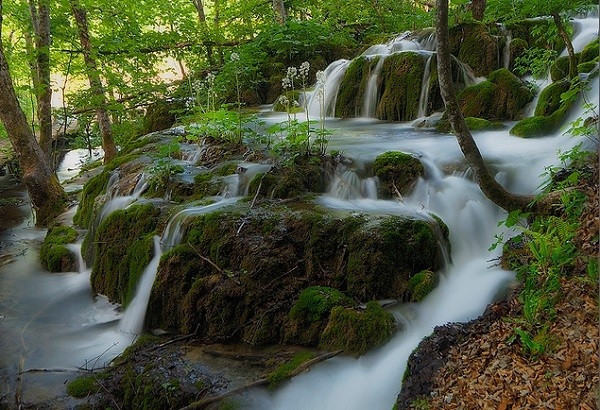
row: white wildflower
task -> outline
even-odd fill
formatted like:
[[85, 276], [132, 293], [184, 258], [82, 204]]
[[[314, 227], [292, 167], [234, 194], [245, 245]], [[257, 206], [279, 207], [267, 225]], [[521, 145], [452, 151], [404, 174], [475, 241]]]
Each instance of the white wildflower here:
[[288, 98], [284, 95], [283, 95], [279, 97], [279, 103], [284, 106], [289, 106], [290, 102]]
[[215, 79], [215, 75], [211, 72], [210, 71], [207, 75], [207, 81], [210, 87], [212, 87], [214, 85]]
[[233, 52], [230, 57], [231, 61], [234, 62], [239, 61], [240, 59], [240, 57], [238, 53], [234, 52]]
[[291, 88], [292, 84], [292, 83], [289, 77], [284, 77], [282, 80], [282, 87], [287, 90], [287, 89]]
[[310, 68], [310, 64], [307, 60], [300, 65], [299, 72], [301, 77], [306, 79], [307, 77], [308, 79]]
[[291, 80], [293, 80], [296, 76], [297, 78], [298, 70], [295, 68], [297, 67], [288, 67], [287, 70], [287, 77]]
[[318, 71], [316, 74], [317, 84], [320, 85], [324, 85], [326, 80], [325, 72], [323, 71]]

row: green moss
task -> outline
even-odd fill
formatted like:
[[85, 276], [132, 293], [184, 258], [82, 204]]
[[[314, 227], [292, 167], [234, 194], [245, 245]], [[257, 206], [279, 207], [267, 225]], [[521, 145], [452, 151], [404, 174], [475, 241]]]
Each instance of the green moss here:
[[588, 62], [580, 63], [578, 66], [578, 72], [581, 73], [588, 73], [594, 70], [600, 61], [600, 57], [595, 57], [597, 58], [593, 60]]
[[157, 139], [150, 136], [146, 135], [144, 136], [139, 136], [135, 138], [130, 139], [121, 149], [118, 154], [118, 156], [114, 158], [124, 157], [129, 154], [133, 151], [137, 149], [142, 148]]
[[205, 172], [197, 175], [194, 178], [194, 186], [193, 190], [194, 194], [197, 198], [201, 198], [207, 196], [213, 196], [218, 195], [221, 190], [221, 184], [219, 180], [213, 174], [209, 172]]
[[238, 163], [236, 162], [228, 162], [226, 163], [221, 165], [212, 171], [211, 171], [214, 175], [219, 176], [228, 176], [236, 173], [238, 167]]
[[537, 116], [526, 118], [520, 121], [511, 128], [510, 134], [521, 137], [536, 137], [549, 136], [563, 124], [568, 114], [570, 108], [570, 104], [563, 104], [561, 107], [549, 116]]
[[105, 219], [98, 229], [96, 236], [96, 256], [93, 266], [91, 277], [92, 286], [94, 291], [105, 295], [111, 300], [122, 304], [127, 304], [134, 294], [138, 279], [152, 257], [154, 252], [152, 237], [156, 228], [160, 211], [151, 204], [133, 205], [126, 209], [113, 212]]
[[436, 287], [438, 280], [437, 274], [429, 270], [425, 270], [418, 273], [409, 279], [408, 284], [408, 290], [410, 294], [410, 300], [414, 302], [418, 302], [422, 300]]
[[590, 62], [595, 60], [599, 58], [600, 54], [600, 43], [599, 39], [595, 39], [595, 40], [586, 45], [583, 50], [579, 54], [578, 63], [580, 64]]
[[48, 230], [40, 251], [40, 259], [43, 266], [50, 272], [54, 272], [77, 271], [77, 259], [65, 245], [75, 242], [78, 236], [77, 232], [74, 228], [66, 226], [55, 226]]
[[533, 92], [520, 80], [507, 69], [502, 68], [491, 73], [486, 81], [468, 87], [458, 94], [459, 105], [465, 117], [473, 117], [482, 118], [490, 120], [497, 120], [516, 119], [524, 107], [533, 100], [534, 96]]
[[495, 128], [494, 124], [491, 122], [487, 120], [480, 118], [472, 117], [471, 117], [464, 118], [468, 128], [472, 131], [487, 130]]
[[66, 390], [68, 395], [77, 398], [84, 398], [97, 393], [101, 390], [101, 388], [97, 380], [99, 376], [90, 375], [92, 376], [87, 376], [79, 377], [67, 383]]
[[558, 81], [565, 78], [569, 75], [569, 56], [564, 56], [556, 59], [550, 67], [550, 72], [552, 81]]
[[540, 94], [535, 110], [535, 116], [549, 116], [561, 108], [561, 94], [569, 90], [571, 83], [567, 80], [562, 80], [553, 83], [546, 87]]
[[521, 38], [515, 38], [510, 42], [509, 49], [509, 67], [511, 71], [514, 69], [515, 60], [519, 57], [522, 56], [526, 49], [529, 48], [528, 42]]
[[299, 366], [315, 357], [313, 353], [307, 352], [302, 352], [296, 354], [291, 360], [281, 365], [274, 370], [267, 378], [269, 381], [269, 387], [272, 388], [278, 387], [282, 383], [290, 378], [292, 374]]
[[378, 86], [380, 98], [377, 106], [376, 113], [377, 118], [388, 121], [408, 121], [417, 118], [419, 106], [420, 93], [424, 71], [425, 61], [425, 57], [417, 53], [411, 52], [404, 52], [391, 55], [385, 59], [379, 78], [380, 82]]
[[341, 292], [333, 288], [313, 286], [305, 289], [299, 296], [298, 299], [290, 311], [290, 318], [295, 319], [301, 318], [311, 322], [319, 321], [328, 315], [332, 308], [336, 306], [343, 305], [352, 304], [351, 300]]
[[92, 178], [84, 185], [77, 211], [73, 219], [74, 224], [84, 227], [89, 227], [93, 214], [95, 201], [98, 196], [104, 194], [109, 178], [110, 174], [106, 171]]
[[558, 35], [552, 36], [549, 43], [548, 36], [539, 35], [540, 32], [544, 33], [556, 31], [554, 23], [551, 19], [532, 19], [530, 20], [520, 20], [507, 23], [506, 28], [511, 31], [514, 39], [518, 38], [523, 39], [527, 43], [529, 47], [546, 48], [551, 48], [556, 51], [560, 51], [564, 49], [565, 45], [562, 39]]
[[380, 181], [380, 193], [387, 197], [395, 195], [396, 188], [401, 192], [405, 192], [415, 183], [419, 176], [424, 175], [424, 168], [419, 160], [408, 154], [396, 151], [390, 151], [376, 157], [373, 164], [373, 171]]
[[395, 321], [393, 317], [390, 313], [386, 312], [375, 302], [368, 302], [365, 310], [357, 310], [339, 306], [332, 309], [330, 316], [329, 321], [321, 337], [320, 343], [320, 347], [327, 350], [344, 350], [345, 353], [350, 355], [359, 356], [367, 352], [367, 351], [384, 343], [393, 335], [395, 328]]
[[347, 69], [345, 73], [338, 92], [335, 109], [336, 109], [335, 116], [340, 118], [357, 117], [361, 117], [364, 102], [363, 97], [365, 93], [371, 73], [375, 68], [381, 57], [370, 59], [362, 56], [353, 60]]
[[498, 68], [498, 45], [496, 40], [489, 31], [488, 27], [480, 23], [469, 23], [456, 26], [450, 29], [450, 41], [451, 53], [459, 58], [459, 60], [469, 66], [477, 76], [485, 76], [494, 70]]
[[[291, 113], [304, 111], [299, 107], [295, 107], [293, 103], [295, 101], [300, 102], [301, 91], [297, 90], [292, 91], [287, 91], [282, 94], [279, 98], [277, 98], [273, 105], [273, 110], [280, 112], [287, 112], [288, 108]], [[280, 98], [285, 96], [288, 100], [290, 105], [287, 107], [281, 103]]]

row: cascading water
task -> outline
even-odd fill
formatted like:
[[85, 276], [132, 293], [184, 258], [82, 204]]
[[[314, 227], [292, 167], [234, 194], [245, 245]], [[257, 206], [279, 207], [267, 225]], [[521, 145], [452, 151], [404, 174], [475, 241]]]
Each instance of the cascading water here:
[[369, 78], [366, 89], [364, 99], [363, 111], [362, 116], [366, 118], [374, 118], [378, 99], [378, 90], [377, 81], [382, 68], [384, 62], [384, 58], [380, 58], [375, 67]]
[[118, 174], [114, 172], [111, 176], [107, 185], [107, 195], [109, 199], [104, 205], [99, 216], [99, 223], [103, 221], [109, 214], [117, 210], [124, 209], [138, 199], [148, 187], [148, 180], [145, 174], [141, 174], [133, 190], [129, 195], [119, 196], [117, 186], [118, 178]]
[[431, 70], [431, 64], [433, 57], [432, 53], [427, 59], [425, 66], [423, 78], [421, 88], [421, 92], [419, 102], [419, 109], [417, 117], [419, 118], [427, 116], [427, 111], [429, 91], [429, 82]]
[[[335, 105], [340, 84], [347, 69], [350, 63], [350, 60], [337, 60], [328, 66], [325, 71], [325, 82], [318, 87], [323, 88], [324, 92], [323, 102], [325, 115], [329, 115], [333, 116], [335, 113]], [[317, 118], [320, 116], [321, 110], [321, 104], [318, 97], [319, 93], [319, 89], [317, 89], [311, 93], [308, 105], [308, 111], [310, 116]]]

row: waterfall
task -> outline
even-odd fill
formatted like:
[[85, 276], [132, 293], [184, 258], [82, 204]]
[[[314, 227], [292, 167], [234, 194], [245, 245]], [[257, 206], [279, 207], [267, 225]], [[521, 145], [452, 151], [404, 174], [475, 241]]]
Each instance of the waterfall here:
[[427, 59], [425, 66], [423, 78], [421, 88], [419, 103], [419, 109], [418, 113], [417, 118], [421, 118], [427, 116], [427, 111], [429, 91], [429, 82], [431, 70], [431, 62], [433, 57], [432, 53]]
[[81, 243], [76, 243], [78, 244], [70, 244], [64, 245], [75, 255], [76, 255], [78, 263], [78, 273], [82, 273], [86, 271], [86, 265], [82, 255], [81, 248]]
[[138, 199], [148, 187], [148, 180], [146, 174], [140, 174], [135, 186], [129, 195], [119, 196], [116, 181], [111, 184], [111, 181], [116, 173], [115, 173], [110, 176], [107, 191], [107, 195], [109, 199], [104, 205], [99, 216], [99, 224], [111, 213], [117, 210], [124, 209]]
[[382, 67], [385, 60], [382, 56], [377, 63], [372, 73], [370, 73], [369, 79], [367, 85], [364, 98], [363, 113], [363, 117], [368, 118], [374, 118], [378, 99], [378, 91], [377, 82]]
[[510, 64], [510, 47], [512, 40], [512, 33], [510, 30], [506, 29], [504, 25], [501, 25], [501, 31], [505, 38], [505, 43], [502, 52], [502, 57], [501, 66], [509, 70]]
[[[328, 66], [325, 71], [325, 83], [319, 86], [319, 87], [324, 89], [324, 109], [325, 115], [335, 115], [335, 105], [340, 84], [347, 69], [351, 61], [341, 59], [343, 60], [338, 60]], [[319, 89], [316, 89], [311, 96], [308, 105], [308, 111], [310, 116], [316, 117], [320, 117], [320, 102], [318, 97], [319, 93]]]

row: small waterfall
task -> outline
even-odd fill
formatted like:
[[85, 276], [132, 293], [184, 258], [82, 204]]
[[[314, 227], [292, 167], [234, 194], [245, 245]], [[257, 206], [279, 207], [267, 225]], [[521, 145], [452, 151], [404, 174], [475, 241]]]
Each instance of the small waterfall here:
[[364, 98], [363, 113], [363, 117], [368, 118], [374, 118], [378, 99], [378, 92], [377, 81], [382, 68], [383, 64], [385, 60], [384, 57], [381, 57], [373, 71], [370, 75], [367, 85]]
[[[133, 190], [129, 195], [119, 196], [117, 186], [113, 184], [111, 187], [110, 192], [107, 190], [109, 200], [105, 203], [99, 216], [99, 223], [103, 221], [109, 214], [117, 210], [124, 209], [132, 203], [136, 201], [148, 187], [148, 179], [145, 174], [141, 174]], [[111, 179], [114, 177], [111, 174]]]
[[417, 118], [421, 118], [427, 116], [427, 111], [429, 92], [429, 82], [431, 71], [431, 62], [433, 57], [432, 53], [427, 59], [425, 66], [423, 78], [421, 88], [421, 92], [419, 102], [419, 109], [418, 113]]
[[[335, 113], [335, 105], [340, 84], [347, 69], [350, 64], [350, 60], [338, 60], [326, 67], [325, 74], [325, 84], [318, 86], [324, 89], [324, 111], [326, 116], [329, 115], [333, 116]], [[319, 97], [318, 97], [320, 89], [316, 89], [312, 94], [308, 106], [309, 115], [315, 117], [320, 117], [320, 106]]]
[[339, 167], [334, 174], [328, 194], [331, 197], [343, 200], [364, 199], [377, 199], [377, 177], [371, 177], [364, 179], [358, 176], [356, 172]]
[[435, 29], [431, 28], [431, 29], [424, 32], [421, 36], [419, 40], [419, 43], [421, 47], [421, 49], [431, 51], [436, 51], [437, 47], [437, 39], [435, 31]]
[[65, 245], [71, 252], [77, 256], [78, 264], [78, 273], [82, 273], [86, 271], [86, 265], [82, 255], [81, 248], [81, 243], [76, 243], [78, 244], [69, 244]]
[[124, 315], [120, 323], [120, 330], [126, 333], [139, 334], [143, 328], [147, 307], [151, 291], [157, 272], [162, 252], [159, 236], [154, 236], [154, 256], [142, 274], [135, 296], [126, 310]]
[[509, 70], [510, 64], [510, 47], [512, 40], [512, 32], [503, 25], [501, 25], [501, 31], [505, 39], [505, 43], [502, 52], [502, 57], [501, 66]]

